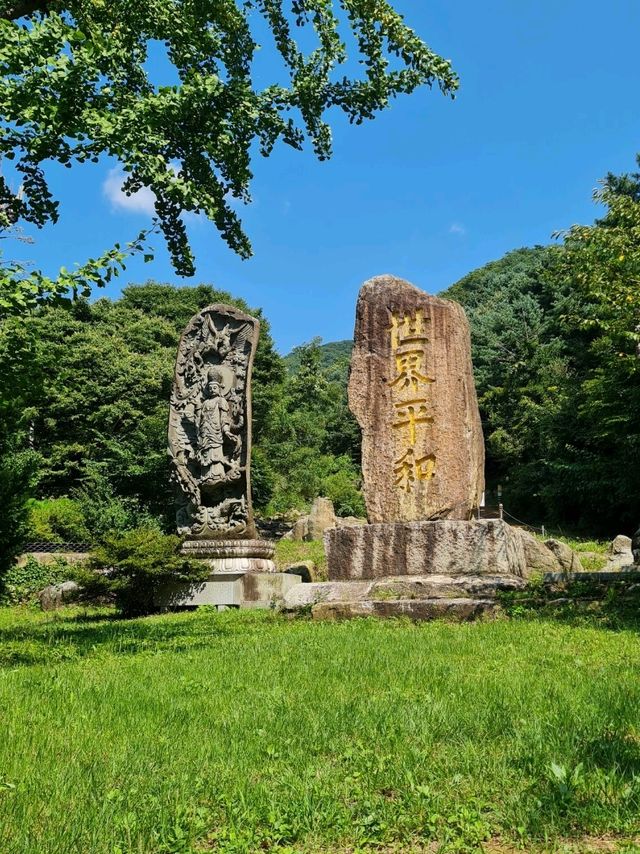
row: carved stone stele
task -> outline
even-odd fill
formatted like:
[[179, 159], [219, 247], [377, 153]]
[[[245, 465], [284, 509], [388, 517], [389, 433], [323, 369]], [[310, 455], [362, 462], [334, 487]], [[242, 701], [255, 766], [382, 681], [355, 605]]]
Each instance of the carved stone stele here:
[[[168, 441], [172, 472], [177, 494], [177, 532], [192, 541], [217, 541], [254, 540], [255, 532], [251, 500], [250, 466], [251, 450], [251, 371], [259, 334], [259, 320], [235, 308], [221, 304], [214, 304], [202, 310], [190, 320], [180, 339], [171, 398]], [[227, 554], [234, 552], [232, 543], [227, 543]], [[205, 557], [205, 543], [198, 551]]]
[[443, 519], [468, 520], [478, 505], [484, 489], [484, 443], [472, 368], [469, 325], [461, 305], [428, 295], [406, 281], [390, 276], [381, 276], [364, 283], [357, 302], [355, 336], [349, 384], [349, 405], [362, 429], [362, 468], [369, 523], [388, 523]]

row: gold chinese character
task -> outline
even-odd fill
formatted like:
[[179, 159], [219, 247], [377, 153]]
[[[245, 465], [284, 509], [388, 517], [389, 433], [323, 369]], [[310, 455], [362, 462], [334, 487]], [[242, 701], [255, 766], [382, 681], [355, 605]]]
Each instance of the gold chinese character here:
[[430, 318], [425, 318], [424, 313], [422, 309], [418, 309], [413, 316], [407, 314], [400, 317], [392, 313], [390, 328], [392, 341], [392, 351], [397, 350], [402, 344], [429, 340], [426, 334], [426, 323], [430, 322]]
[[411, 491], [417, 481], [427, 481], [432, 479], [435, 475], [436, 458], [433, 454], [416, 459], [413, 449], [409, 448], [405, 454], [395, 463], [394, 472], [396, 478], [395, 485], [407, 492]]
[[426, 399], [418, 399], [394, 403], [396, 409], [395, 420], [392, 426], [396, 429], [403, 429], [408, 428], [409, 443], [412, 448], [415, 445], [417, 436], [416, 426], [420, 424], [433, 423], [433, 417], [429, 416], [427, 403]]
[[431, 383], [435, 380], [426, 376], [421, 371], [424, 354], [424, 350], [412, 350], [395, 355], [397, 375], [395, 379], [390, 382], [391, 387], [399, 386], [402, 389], [412, 386], [414, 392], [417, 392], [419, 384], [424, 383]]

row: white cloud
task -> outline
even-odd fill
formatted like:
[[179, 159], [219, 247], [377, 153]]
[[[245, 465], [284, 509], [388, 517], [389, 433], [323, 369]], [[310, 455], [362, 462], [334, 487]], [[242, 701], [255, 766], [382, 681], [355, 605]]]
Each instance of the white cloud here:
[[124, 210], [130, 212], [152, 215], [155, 213], [155, 194], [149, 189], [144, 187], [134, 194], [129, 196], [124, 193], [122, 188], [127, 176], [116, 167], [110, 170], [103, 184], [103, 191], [105, 196], [110, 202], [114, 210]]
[[454, 222], [449, 229], [449, 234], [466, 235], [466, 228], [460, 224]]

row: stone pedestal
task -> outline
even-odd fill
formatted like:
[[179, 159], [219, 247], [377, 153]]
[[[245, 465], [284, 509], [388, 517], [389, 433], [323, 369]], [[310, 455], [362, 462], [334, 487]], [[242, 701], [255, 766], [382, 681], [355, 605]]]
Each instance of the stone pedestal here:
[[463, 521], [441, 520], [436, 521], [386, 523], [331, 529], [326, 532], [324, 538], [328, 561], [328, 574], [331, 581], [363, 580], [389, 577], [439, 575], [448, 576], [479, 575], [527, 577], [527, 564], [522, 541], [517, 532], [502, 520]]
[[208, 579], [190, 584], [182, 583], [171, 584], [162, 590], [158, 598], [158, 605], [164, 609], [179, 608], [191, 608], [203, 605], [216, 606], [220, 609], [232, 607], [245, 609], [274, 607], [283, 601], [287, 592], [296, 585], [301, 584], [301, 577], [284, 573], [247, 572], [243, 573], [224, 572], [211, 574]]
[[248, 572], [275, 573], [276, 567], [272, 559], [274, 554], [274, 543], [257, 539], [239, 540], [192, 539], [184, 542], [180, 550], [183, 555], [192, 559], [201, 560], [208, 564], [213, 574], [234, 574]]
[[158, 604], [165, 608], [213, 605], [220, 607], [257, 608], [267, 608], [281, 603], [288, 589], [302, 582], [301, 576], [278, 572], [273, 561], [274, 543], [264, 540], [194, 540], [184, 541], [180, 552], [189, 558], [203, 562], [209, 566], [211, 573], [206, 580], [192, 583], [177, 583], [169, 585], [160, 592]]

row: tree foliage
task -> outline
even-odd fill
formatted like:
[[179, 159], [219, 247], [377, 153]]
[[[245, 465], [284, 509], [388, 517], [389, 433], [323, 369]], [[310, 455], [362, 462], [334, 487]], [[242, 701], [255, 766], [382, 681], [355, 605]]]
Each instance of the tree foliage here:
[[[343, 112], [351, 122], [360, 123], [384, 109], [395, 96], [437, 84], [443, 93], [453, 95], [459, 82], [449, 63], [429, 49], [385, 0], [103, 0], [0, 0], [0, 159], [13, 160], [23, 190], [16, 195], [6, 176], [0, 176], [0, 226], [23, 221], [39, 227], [58, 220], [58, 202], [52, 195], [44, 168], [52, 161], [66, 166], [115, 157], [126, 174], [123, 190], [130, 195], [145, 186], [154, 193], [156, 216], [178, 273], [192, 276], [195, 267], [183, 217], [185, 212], [202, 213], [213, 222], [228, 245], [243, 258], [252, 252], [232, 200], [249, 201], [253, 154], [269, 155], [278, 141], [300, 150], [307, 139], [321, 160], [331, 155], [331, 132], [324, 115], [331, 107]], [[19, 271], [8, 267], [0, 298], [11, 301], [10, 283], [16, 285], [18, 303], [33, 292], [59, 292], [79, 278], [84, 285], [103, 282], [120, 262], [118, 247], [72, 275], [63, 272], [57, 282], [31, 275], [23, 281]], [[257, 84], [258, 33], [266, 33], [282, 66], [276, 80], [261, 88]], [[148, 68], [155, 62], [165, 80], [154, 79]]]
[[261, 333], [253, 371], [254, 452], [252, 480], [256, 505], [260, 510], [279, 511], [305, 507], [317, 494], [328, 494], [343, 514], [360, 513], [363, 508], [358, 486], [359, 433], [347, 409], [344, 383], [328, 379], [320, 368], [317, 345], [302, 348], [302, 365], [297, 374], [287, 377], [283, 359], [276, 353], [267, 322], [260, 311], [207, 284], [185, 289], [148, 281], [146, 285], [126, 287], [119, 299], [42, 306], [27, 317], [10, 319], [0, 328], [0, 372], [6, 384], [6, 400], [13, 400], [11, 439], [18, 458], [31, 461], [31, 472], [22, 492], [0, 467], [7, 490], [14, 489], [24, 523], [26, 489], [37, 465], [37, 502], [31, 502], [32, 535], [35, 539], [100, 541], [112, 531], [123, 532], [141, 527], [174, 530], [175, 520], [166, 449], [168, 406], [179, 335], [194, 313], [214, 302], [230, 303], [261, 318]]
[[595, 195], [596, 202], [605, 206], [605, 214], [589, 226], [576, 225], [562, 234], [563, 242], [554, 246], [519, 250], [466, 276], [444, 294], [465, 304], [471, 322], [475, 369], [487, 442], [489, 486], [503, 485], [505, 501], [512, 512], [528, 521], [582, 528], [593, 534], [610, 535], [635, 530], [640, 499], [640, 376], [638, 345], [640, 326], [640, 174], [607, 177]]
[[124, 533], [112, 532], [106, 535], [101, 543], [92, 554], [87, 569], [82, 568], [75, 572], [78, 581], [92, 594], [111, 594], [115, 596], [116, 603], [125, 616], [136, 616], [149, 613], [158, 607], [158, 594], [168, 583], [203, 581], [209, 574], [210, 570], [204, 562], [192, 561], [179, 554], [180, 538], [176, 536], [166, 535], [156, 530], [142, 527]]

